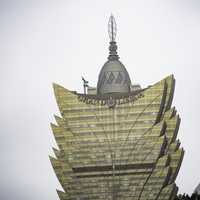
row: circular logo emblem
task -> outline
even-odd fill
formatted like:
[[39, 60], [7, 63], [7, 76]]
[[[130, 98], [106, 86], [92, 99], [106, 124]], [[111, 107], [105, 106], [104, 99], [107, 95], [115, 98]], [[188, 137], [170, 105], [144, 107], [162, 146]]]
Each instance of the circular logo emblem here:
[[116, 104], [116, 100], [111, 97], [107, 100], [107, 104], [109, 108], [114, 108]]

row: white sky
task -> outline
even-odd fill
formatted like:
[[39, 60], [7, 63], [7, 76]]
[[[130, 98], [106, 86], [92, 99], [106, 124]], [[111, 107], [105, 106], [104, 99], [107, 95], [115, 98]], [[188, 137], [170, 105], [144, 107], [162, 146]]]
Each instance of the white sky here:
[[0, 173], [0, 199], [9, 200], [41, 200], [58, 199], [55, 188], [60, 188], [59, 184], [53, 171], [48, 156], [52, 152], [51, 147], [56, 145], [49, 126], [49, 122], [54, 122], [53, 114], [59, 114], [52, 90], [52, 82], [58, 83], [69, 89], [82, 91], [82, 75], [94, 86], [96, 85], [98, 74], [108, 55], [108, 43], [107, 24], [111, 11], [115, 16], [118, 27], [117, 38], [118, 50], [122, 63], [126, 66], [133, 83], [139, 83], [144, 87], [154, 83], [171, 74], [176, 77], [176, 86], [173, 104], [177, 109], [182, 119], [178, 137], [186, 152], [177, 181], [181, 193], [191, 193], [200, 181], [200, 158], [199, 154], [200, 138], [199, 132], [200, 94], [200, 61], [199, 57], [200, 47], [200, 0], [125, 0], [121, 1], [113, 0], [57, 0], [0, 0], [0, 87], [1, 91], [0, 118], [1, 130], [0, 151], [1, 157], [0, 164], [1, 168]]

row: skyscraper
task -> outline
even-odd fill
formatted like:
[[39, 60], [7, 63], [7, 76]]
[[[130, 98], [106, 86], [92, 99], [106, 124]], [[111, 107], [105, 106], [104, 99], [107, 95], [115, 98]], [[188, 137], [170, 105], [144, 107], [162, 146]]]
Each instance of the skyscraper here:
[[145, 88], [132, 84], [128, 73], [124, 65], [119, 61], [119, 57], [117, 53], [116, 34], [116, 25], [113, 15], [109, 20], [109, 32], [110, 42], [108, 59], [100, 71], [98, 80], [97, 87], [89, 87], [88, 83], [83, 77], [84, 85], [84, 93], [76, 93], [54, 83], [54, 90], [56, 99], [61, 113], [61, 117], [55, 116], [57, 124], [52, 124], [52, 130], [59, 148], [54, 150], [56, 158], [50, 157], [51, 162], [60, 183], [64, 191], [57, 191], [59, 196], [60, 200], [96, 200], [100, 199], [115, 200], [170, 200], [174, 198], [177, 193], [178, 188], [175, 183], [176, 178], [183, 158], [184, 152], [180, 146], [180, 142], [176, 139], [180, 122], [180, 118], [172, 104], [175, 82], [173, 74], [156, 83]]

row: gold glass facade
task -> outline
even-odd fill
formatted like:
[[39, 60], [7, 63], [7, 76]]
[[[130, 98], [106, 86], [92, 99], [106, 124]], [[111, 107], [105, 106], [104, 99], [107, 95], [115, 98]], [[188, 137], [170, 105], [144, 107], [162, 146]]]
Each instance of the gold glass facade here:
[[55, 116], [57, 124], [51, 124], [52, 130], [59, 148], [54, 150], [56, 158], [50, 157], [51, 162], [60, 183], [64, 191], [57, 191], [59, 196], [60, 200], [161, 200], [169, 200], [174, 199], [178, 189], [175, 182], [183, 157], [184, 153], [183, 149], [179, 147], [181, 143], [176, 138], [180, 123], [180, 119], [174, 107], [171, 107], [173, 97], [175, 82], [173, 75], [171, 75], [157, 83], [141, 91], [135, 98], [125, 97], [121, 97], [116, 105], [112, 107], [107, 106], [106, 100], [82, 101], [79, 94], [70, 91], [54, 83], [55, 96], [61, 113], [61, 117]]

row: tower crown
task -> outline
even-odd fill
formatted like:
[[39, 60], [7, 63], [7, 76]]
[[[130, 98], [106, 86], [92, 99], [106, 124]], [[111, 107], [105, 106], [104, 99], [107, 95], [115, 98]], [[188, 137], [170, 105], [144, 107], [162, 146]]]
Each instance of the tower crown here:
[[117, 53], [117, 47], [115, 39], [116, 37], [117, 26], [113, 15], [111, 15], [109, 19], [108, 27], [108, 31], [110, 40], [109, 53], [108, 60], [103, 66], [99, 74], [97, 86], [97, 94], [100, 95], [110, 94], [117, 93], [128, 93], [130, 92], [131, 82], [129, 75], [124, 65], [119, 61], [119, 57]]

